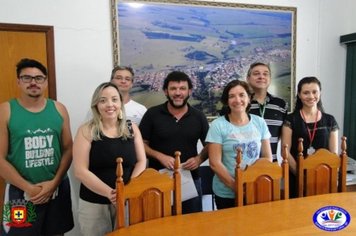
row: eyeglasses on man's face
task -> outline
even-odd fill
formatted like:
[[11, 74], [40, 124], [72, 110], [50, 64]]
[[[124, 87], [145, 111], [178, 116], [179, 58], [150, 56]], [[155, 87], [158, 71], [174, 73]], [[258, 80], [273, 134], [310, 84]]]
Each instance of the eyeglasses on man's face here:
[[132, 77], [126, 76], [115, 76], [113, 79], [120, 81], [123, 81], [130, 82], [134, 79]]
[[46, 78], [47, 77], [39, 75], [37, 76], [23, 75], [18, 77], [20, 78], [22, 82], [27, 83], [31, 83], [33, 79], [36, 83], [41, 84], [45, 82]]

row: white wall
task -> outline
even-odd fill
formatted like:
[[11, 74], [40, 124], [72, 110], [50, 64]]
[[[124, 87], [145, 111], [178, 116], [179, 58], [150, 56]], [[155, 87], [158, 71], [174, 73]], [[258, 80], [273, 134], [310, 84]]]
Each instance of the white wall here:
[[[89, 108], [90, 99], [93, 91], [98, 84], [109, 79], [112, 63], [112, 43], [110, 11], [110, 0], [26, 0], [0, 0], [0, 22], [7, 23], [54, 25], [55, 43], [55, 53], [57, 80], [57, 98], [66, 105], [70, 114], [73, 134], [86, 115]], [[297, 30], [296, 73], [297, 83], [303, 76], [314, 75], [322, 80], [323, 92], [322, 97], [326, 111], [334, 115], [341, 127], [341, 132], [343, 127], [345, 71], [346, 48], [338, 43], [340, 35], [352, 33], [356, 31], [355, 21], [356, 17], [352, 10], [356, 7], [356, 3], [351, 0], [253, 0], [237, 1], [243, 3], [297, 7]], [[76, 210], [78, 195], [78, 184], [72, 177], [73, 190], [73, 206]], [[76, 227], [69, 235], [81, 235]], [[238, 2], [233, 0], [229, 2]]]
[[334, 115], [340, 126], [340, 137], [343, 133], [344, 100], [345, 80], [346, 58], [346, 46], [340, 44], [340, 36], [343, 35], [355, 32], [350, 29], [351, 24], [350, 17], [352, 14], [351, 9], [355, 7], [355, 3], [350, 1], [345, 1], [344, 10], [336, 11], [340, 6], [340, 2], [331, 0], [320, 0], [320, 7], [319, 11], [320, 17], [319, 22], [320, 20], [317, 60], [317, 75], [320, 79], [322, 84], [322, 98], [324, 107], [327, 112]]

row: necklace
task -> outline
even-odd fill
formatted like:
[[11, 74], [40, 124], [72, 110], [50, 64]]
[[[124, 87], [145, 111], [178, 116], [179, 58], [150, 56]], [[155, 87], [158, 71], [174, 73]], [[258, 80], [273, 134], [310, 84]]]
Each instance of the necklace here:
[[319, 109], [317, 112], [314, 125], [312, 131], [310, 130], [305, 118], [305, 116], [303, 110], [301, 109], [300, 111], [303, 119], [305, 123], [307, 129], [310, 142], [309, 148], [307, 150], [307, 154], [309, 155], [315, 152], [315, 150], [312, 145], [313, 140], [314, 140], [317, 128], [317, 121], [319, 113]]

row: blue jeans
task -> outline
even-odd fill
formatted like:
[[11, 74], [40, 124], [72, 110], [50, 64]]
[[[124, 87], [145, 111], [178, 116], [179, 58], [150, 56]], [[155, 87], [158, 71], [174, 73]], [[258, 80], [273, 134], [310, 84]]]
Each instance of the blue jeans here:
[[197, 212], [201, 212], [202, 210], [202, 193], [201, 182], [201, 178], [197, 178], [199, 179], [194, 179], [194, 183], [198, 193], [198, 196], [196, 197], [182, 202], [182, 214], [187, 214]]

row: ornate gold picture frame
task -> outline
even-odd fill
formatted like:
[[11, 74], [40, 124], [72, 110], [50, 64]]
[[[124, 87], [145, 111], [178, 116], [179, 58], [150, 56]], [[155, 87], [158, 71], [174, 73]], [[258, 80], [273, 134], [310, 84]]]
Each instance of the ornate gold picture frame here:
[[290, 108], [294, 107], [296, 32], [296, 7], [288, 7], [202, 1], [150, 0], [111, 0], [112, 10], [113, 42], [113, 59], [115, 65], [119, 64], [133, 67], [135, 75], [133, 94], [134, 99], [149, 107], [160, 103], [165, 100], [162, 90], [162, 82], [167, 74], [174, 69], [186, 72], [191, 78], [194, 84], [193, 93], [189, 101], [191, 105], [203, 111], [208, 116], [216, 116], [220, 107], [219, 101], [223, 88], [227, 82], [233, 79], [245, 79], [249, 65], [257, 61], [269, 63], [272, 71], [272, 83], [270, 87], [270, 93], [283, 98], [288, 102]]

